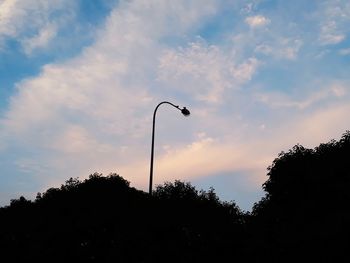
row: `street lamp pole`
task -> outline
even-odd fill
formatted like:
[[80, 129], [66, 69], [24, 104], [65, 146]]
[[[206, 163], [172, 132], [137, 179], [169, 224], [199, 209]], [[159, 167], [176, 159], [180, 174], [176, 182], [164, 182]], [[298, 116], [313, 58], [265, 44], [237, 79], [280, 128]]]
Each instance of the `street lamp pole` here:
[[184, 107], [181, 110], [179, 106], [173, 104], [173, 103], [166, 101], [162, 101], [164, 102], [159, 103], [156, 107], [153, 114], [153, 118], [152, 135], [151, 154], [150, 171], [149, 190], [149, 194], [152, 195], [153, 174], [153, 170], [154, 152], [154, 147], [155, 129], [155, 121], [157, 109], [158, 109], [160, 105], [164, 104], [168, 104], [181, 111], [181, 112], [184, 116], [188, 116], [190, 115], [190, 111]]

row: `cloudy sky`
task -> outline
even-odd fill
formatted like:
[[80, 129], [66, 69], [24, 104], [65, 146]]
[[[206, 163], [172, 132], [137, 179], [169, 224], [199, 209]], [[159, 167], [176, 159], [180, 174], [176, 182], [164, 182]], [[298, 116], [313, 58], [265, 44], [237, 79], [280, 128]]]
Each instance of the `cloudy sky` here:
[[70, 177], [85, 178], [93, 172], [109, 173], [116, 172], [131, 182], [132, 186], [146, 191], [148, 186], [152, 119], [153, 110], [158, 103], [165, 100], [191, 109], [191, 117], [185, 118], [170, 105], [162, 105], [157, 114], [156, 130], [154, 184], [177, 179], [188, 181], [199, 188], [214, 187], [222, 200], [233, 200], [246, 211], [263, 195], [261, 185], [266, 179], [267, 168], [281, 151], [286, 151], [298, 143], [310, 148], [334, 138], [338, 139], [350, 126], [350, 2], [346, 0], [253, 0], [249, 1], [237, 0], [93, 0], [0, 0], [0, 206], [7, 205], [11, 199], [23, 195], [30, 199], [50, 187], [58, 187]]

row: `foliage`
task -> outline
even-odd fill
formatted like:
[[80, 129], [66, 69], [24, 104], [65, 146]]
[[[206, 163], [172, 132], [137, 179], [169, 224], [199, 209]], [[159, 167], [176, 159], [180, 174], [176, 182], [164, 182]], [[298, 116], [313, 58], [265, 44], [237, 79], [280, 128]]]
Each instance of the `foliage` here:
[[[254, 205], [253, 210], [255, 229], [259, 230], [260, 236], [256, 236], [255, 240], [260, 240], [270, 247], [262, 246], [265, 250], [269, 249], [281, 257], [291, 252], [291, 247], [295, 250], [290, 257], [291, 260], [303, 254], [313, 259], [331, 261], [335, 260], [336, 255], [345, 257], [344, 251], [350, 247], [341, 240], [350, 235], [350, 229], [349, 225], [350, 219], [350, 194], [349, 190], [350, 182], [350, 134], [348, 130], [339, 141], [332, 140], [328, 143], [321, 144], [314, 149], [307, 149], [300, 145], [296, 145], [289, 152], [283, 152], [276, 158], [268, 169], [269, 179], [262, 185], [267, 194], [262, 200]], [[267, 238], [274, 238], [272, 242]]]
[[131, 187], [128, 181], [116, 174], [104, 175], [96, 173], [81, 181], [77, 178], [70, 178], [58, 188], [50, 188], [43, 193], [38, 193], [37, 197], [34, 202], [29, 201], [22, 197], [17, 200], [12, 200], [10, 206], [0, 209], [0, 245], [6, 247], [6, 252], [2, 255], [11, 258], [11, 262], [21, 262], [26, 260], [45, 261], [48, 257], [50, 262], [61, 262], [66, 260], [108, 262], [116, 261], [127, 262], [155, 262], [159, 261], [176, 262], [190, 262], [212, 258], [224, 258], [225, 252], [217, 256], [221, 248], [229, 248], [234, 245], [230, 238], [232, 233], [242, 235], [242, 224], [236, 220], [241, 215], [237, 206], [221, 203], [212, 189], [208, 192], [196, 190], [191, 184], [178, 181], [158, 186], [153, 196]]
[[33, 202], [22, 197], [11, 200], [10, 205], [0, 209], [0, 242], [2, 262], [23, 262], [27, 261], [46, 262], [81, 261], [110, 262], [221, 262], [228, 259], [234, 262], [291, 262], [308, 260], [325, 262], [349, 261], [349, 242], [344, 242], [350, 235], [350, 160], [350, 132], [346, 131], [340, 140], [321, 144], [314, 149], [308, 149], [298, 144], [286, 152], [281, 152], [268, 169], [268, 179], [263, 185], [266, 195], [255, 204], [251, 213], [243, 213], [234, 202], [221, 202], [212, 187], [208, 191], [198, 190], [190, 183], [177, 180], [158, 185], [151, 195], [131, 187], [129, 182], [117, 174], [111, 174], [107, 176], [97, 173], [90, 175], [88, 179], [70, 178], [58, 188], [50, 188], [43, 193], [39, 193]]

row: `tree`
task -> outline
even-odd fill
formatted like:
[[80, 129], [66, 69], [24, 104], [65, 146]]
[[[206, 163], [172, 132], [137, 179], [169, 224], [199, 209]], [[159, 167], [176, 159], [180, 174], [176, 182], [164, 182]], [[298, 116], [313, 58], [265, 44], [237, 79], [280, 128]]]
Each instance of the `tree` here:
[[56, 262], [69, 261], [124, 262], [190, 262], [223, 259], [228, 252], [234, 251], [238, 254], [240, 250], [231, 239], [233, 235], [240, 241], [243, 227], [240, 209], [233, 203], [222, 203], [211, 188], [208, 192], [202, 190], [198, 191], [191, 184], [178, 181], [158, 186], [153, 196], [131, 187], [128, 181], [116, 174], [104, 175], [96, 173], [82, 181], [77, 178], [70, 178], [58, 188], [50, 188], [42, 194], [39, 192], [34, 202], [28, 201], [23, 197], [12, 201], [10, 207], [0, 209], [0, 245], [5, 248], [1, 258], [8, 257], [12, 262], [37, 261], [45, 261]]
[[267, 195], [253, 207], [252, 213], [254, 217], [255, 229], [263, 236], [256, 239], [266, 243], [271, 247], [263, 249], [274, 251], [275, 255], [296, 257], [304, 253], [314, 258], [318, 255], [320, 259], [329, 259], [337, 255], [344, 256], [344, 243], [340, 242], [345, 236], [350, 235], [349, 223], [350, 219], [350, 196], [349, 192], [350, 182], [350, 134], [348, 130], [338, 142], [333, 140], [326, 144], [322, 144], [314, 149], [307, 149], [300, 145], [295, 146], [287, 152], [282, 152], [268, 169], [269, 179], [262, 185]]

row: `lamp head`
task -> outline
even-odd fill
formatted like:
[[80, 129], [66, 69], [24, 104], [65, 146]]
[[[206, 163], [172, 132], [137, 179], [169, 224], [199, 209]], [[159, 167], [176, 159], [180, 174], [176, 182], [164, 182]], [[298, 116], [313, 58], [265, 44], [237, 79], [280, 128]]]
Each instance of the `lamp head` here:
[[185, 116], [189, 116], [190, 115], [190, 111], [185, 107], [184, 106], [182, 110], [181, 108], [181, 113]]

